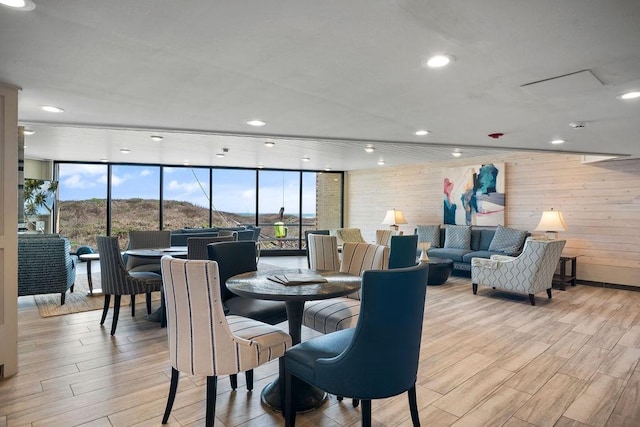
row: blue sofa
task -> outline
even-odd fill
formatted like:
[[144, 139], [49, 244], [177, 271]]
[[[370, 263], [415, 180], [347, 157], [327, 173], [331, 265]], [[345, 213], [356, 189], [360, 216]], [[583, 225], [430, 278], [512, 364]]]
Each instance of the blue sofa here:
[[57, 234], [25, 234], [18, 236], [18, 296], [22, 296], [57, 293], [61, 293], [61, 304], [64, 306], [66, 291], [70, 289], [72, 293], [76, 275], [77, 256], [70, 254], [70, 242]]
[[[526, 237], [530, 236], [529, 232], [522, 230], [518, 230], [502, 227], [501, 234], [503, 236], [510, 232], [514, 235], [514, 240], [508, 249], [501, 250], [497, 250], [498, 246], [494, 244], [497, 249], [490, 250], [493, 241], [497, 231], [500, 226], [470, 226], [470, 242], [469, 246], [465, 248], [455, 247], [445, 247], [447, 225], [440, 226], [437, 242], [432, 241], [432, 246], [427, 252], [428, 256], [453, 260], [453, 267], [454, 271], [470, 272], [471, 268], [471, 259], [475, 257], [484, 258], [490, 258], [493, 254], [516, 256], [520, 254], [523, 248]], [[417, 228], [415, 232], [419, 234]], [[516, 239], [520, 242], [515, 243]]]
[[249, 240], [257, 241], [259, 237], [260, 227], [250, 226], [246, 227], [225, 227], [203, 228], [187, 228], [171, 231], [171, 246], [187, 246], [187, 239], [190, 237], [217, 237], [220, 231], [225, 230], [238, 232], [238, 241]]

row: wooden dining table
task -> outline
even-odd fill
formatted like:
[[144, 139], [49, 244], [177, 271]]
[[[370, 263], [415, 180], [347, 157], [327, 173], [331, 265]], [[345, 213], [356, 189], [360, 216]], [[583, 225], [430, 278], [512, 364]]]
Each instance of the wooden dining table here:
[[[227, 280], [226, 285], [230, 291], [240, 296], [259, 299], [285, 301], [288, 325], [293, 345], [300, 343], [304, 308], [305, 301], [327, 299], [347, 295], [359, 290], [361, 285], [361, 277], [336, 271], [326, 271], [289, 268], [287, 269], [274, 269], [254, 271], [233, 276]], [[294, 406], [297, 412], [305, 412], [319, 407], [326, 398], [326, 392], [294, 378]], [[261, 395], [262, 402], [273, 409], [281, 411], [280, 382], [278, 378], [263, 388]], [[296, 285], [283, 284], [273, 280], [275, 277], [318, 278], [325, 281], [321, 283], [307, 283]]]

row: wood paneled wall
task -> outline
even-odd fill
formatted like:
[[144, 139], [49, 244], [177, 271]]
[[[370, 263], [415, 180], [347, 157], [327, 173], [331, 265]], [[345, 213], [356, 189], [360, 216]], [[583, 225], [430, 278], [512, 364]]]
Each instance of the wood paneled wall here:
[[395, 208], [402, 210], [409, 224], [400, 228], [406, 233], [412, 233], [417, 224], [442, 224], [443, 177], [445, 168], [504, 161], [506, 172], [506, 205], [505, 226], [529, 230], [535, 229], [543, 210], [555, 209], [562, 212], [570, 230], [559, 235], [567, 241], [564, 253], [578, 256], [578, 280], [636, 286], [640, 287], [640, 159], [620, 160], [586, 164], [582, 162], [582, 156], [565, 154], [517, 153], [490, 158], [460, 159], [391, 168], [382, 168], [348, 172], [346, 182], [345, 226], [361, 228], [366, 239], [374, 241], [376, 229], [385, 227], [380, 224], [387, 209]]

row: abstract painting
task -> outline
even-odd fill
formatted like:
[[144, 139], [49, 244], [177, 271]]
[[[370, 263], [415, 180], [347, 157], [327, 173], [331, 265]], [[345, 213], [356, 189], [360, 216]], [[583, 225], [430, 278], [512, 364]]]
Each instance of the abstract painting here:
[[488, 164], [451, 168], [445, 169], [444, 186], [444, 224], [467, 225], [484, 225], [489, 226], [504, 225], [505, 197], [505, 163], [486, 163]]

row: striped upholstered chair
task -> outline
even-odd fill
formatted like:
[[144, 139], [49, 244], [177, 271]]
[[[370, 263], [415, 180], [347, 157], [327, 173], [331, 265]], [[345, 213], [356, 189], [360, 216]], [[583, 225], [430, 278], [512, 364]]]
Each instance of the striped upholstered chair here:
[[[129, 232], [129, 242], [128, 249], [168, 248], [171, 244], [171, 234], [169, 230], [159, 231], [149, 231], [133, 230]], [[131, 256], [128, 256], [126, 262], [127, 269], [131, 272], [152, 272], [160, 274], [160, 259], [154, 259]]]
[[[322, 333], [328, 333], [344, 329], [355, 327], [360, 310], [360, 291], [344, 297], [305, 302], [303, 325]], [[367, 270], [388, 270], [389, 254], [389, 247], [380, 245], [365, 243], [348, 243], [343, 244], [341, 271], [349, 274], [360, 275]]]
[[384, 229], [380, 230], [376, 230], [376, 244], [382, 245], [389, 246], [390, 242], [390, 240], [393, 234], [393, 230], [389, 229]]
[[115, 334], [122, 295], [131, 295], [132, 316], [135, 316], [135, 294], [147, 294], [147, 314], [151, 313], [151, 292], [162, 291], [162, 279], [159, 274], [150, 272], [129, 272], [126, 268], [120, 251], [117, 237], [97, 236], [97, 245], [100, 256], [100, 263], [101, 285], [105, 301], [100, 325], [104, 324], [109, 308], [111, 296], [115, 295], [111, 334]]
[[170, 389], [162, 424], [167, 423], [175, 398], [180, 372], [207, 377], [206, 418], [206, 426], [214, 426], [217, 383], [217, 377], [221, 375], [230, 375], [246, 371], [247, 389], [252, 391], [253, 385], [252, 369], [270, 361], [281, 358], [292, 343], [291, 337], [279, 328], [244, 317], [231, 315], [225, 316], [221, 300], [218, 267], [218, 262], [203, 260], [183, 260], [165, 256], [162, 260], [162, 274], [166, 297], [167, 325], [169, 352], [172, 369]]
[[308, 245], [309, 267], [313, 270], [323, 270], [340, 271], [340, 264], [336, 236], [317, 234], [308, 234]]

